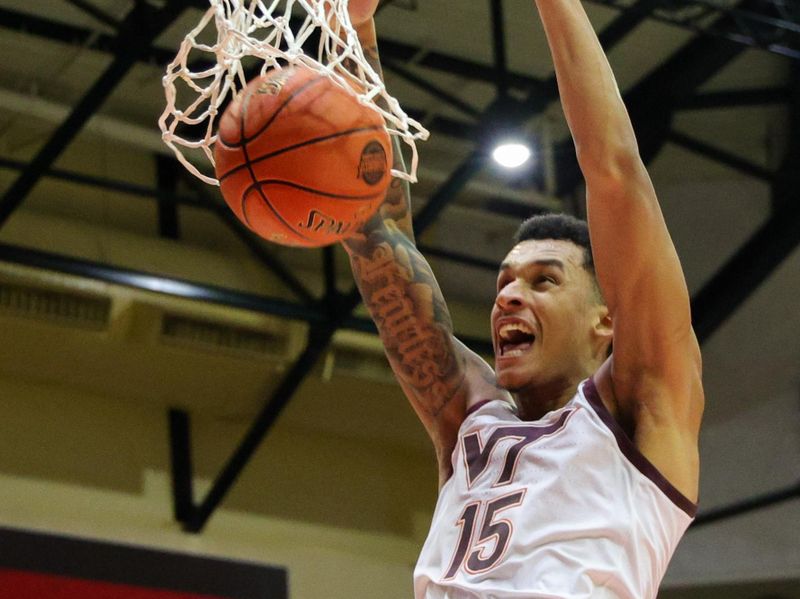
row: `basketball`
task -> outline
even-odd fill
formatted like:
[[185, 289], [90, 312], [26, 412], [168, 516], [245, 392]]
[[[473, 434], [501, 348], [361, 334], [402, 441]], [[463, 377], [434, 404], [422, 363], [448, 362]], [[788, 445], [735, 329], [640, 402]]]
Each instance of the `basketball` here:
[[214, 152], [216, 173], [224, 199], [239, 219], [258, 235], [270, 241], [289, 246], [318, 247], [336, 242], [352, 234], [373, 215], [382, 201], [390, 181], [391, 145], [382, 116], [376, 111], [360, 103], [354, 93], [342, 88], [327, 77], [301, 65], [271, 71], [249, 83], [228, 107], [220, 120]]

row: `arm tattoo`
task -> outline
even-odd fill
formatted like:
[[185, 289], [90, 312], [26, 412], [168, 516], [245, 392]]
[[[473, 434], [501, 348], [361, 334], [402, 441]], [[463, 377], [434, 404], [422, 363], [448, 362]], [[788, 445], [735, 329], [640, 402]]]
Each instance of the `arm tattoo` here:
[[[465, 355], [456, 344], [448, 310], [429, 264], [415, 247], [411, 220], [410, 189], [407, 181], [394, 177], [379, 210], [362, 229], [360, 234], [343, 241], [350, 256], [353, 273], [365, 303], [378, 328], [390, 363], [401, 384], [418, 409], [435, 418], [457, 397], [464, 384], [465, 374]], [[382, 76], [377, 46], [369, 42], [363, 48], [365, 58], [371, 67]], [[393, 169], [405, 170], [399, 143], [396, 136], [393, 140]], [[352, 73], [358, 74], [358, 65], [346, 60], [345, 65]]]
[[367, 242], [357, 250], [351, 246], [351, 260], [354, 273], [366, 305], [377, 325], [390, 362], [397, 376], [422, 410], [435, 417], [450, 403], [462, 386], [465, 371], [463, 355], [455, 348], [449, 312], [439, 307], [445, 305], [428, 265], [405, 236], [393, 226], [369, 234]]

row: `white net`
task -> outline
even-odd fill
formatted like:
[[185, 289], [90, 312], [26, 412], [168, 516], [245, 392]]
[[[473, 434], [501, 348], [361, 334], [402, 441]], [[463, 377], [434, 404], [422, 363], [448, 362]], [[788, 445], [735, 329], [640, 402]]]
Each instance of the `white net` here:
[[[214, 165], [213, 146], [217, 139], [215, 122], [223, 104], [246, 86], [247, 80], [274, 68], [278, 69], [300, 63], [330, 77], [333, 82], [354, 93], [351, 82], [356, 84], [360, 102], [376, 110], [384, 117], [388, 132], [411, 147], [411, 162], [408, 172], [392, 170], [394, 176], [415, 182], [418, 157], [414, 141], [427, 139], [428, 131], [404, 112], [396, 99], [388, 94], [380, 77], [367, 61], [347, 13], [347, 0], [210, 0], [211, 5], [198, 24], [184, 39], [163, 80], [167, 104], [159, 120], [163, 140], [190, 172], [208, 184], [218, 185], [218, 180], [201, 172], [201, 168]], [[311, 56], [302, 49], [317, 33], [316, 56]], [[199, 39], [212, 38], [216, 33], [216, 39], [203, 43]]]

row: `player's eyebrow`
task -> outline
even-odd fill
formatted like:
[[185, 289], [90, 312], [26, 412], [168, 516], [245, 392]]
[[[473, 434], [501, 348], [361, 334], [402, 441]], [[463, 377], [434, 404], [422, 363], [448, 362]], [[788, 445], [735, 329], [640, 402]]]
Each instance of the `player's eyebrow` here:
[[[522, 269], [530, 266], [551, 267], [559, 268], [562, 272], [566, 270], [564, 264], [561, 260], [555, 259], [539, 259], [522, 265]], [[514, 263], [505, 261], [499, 267], [500, 272], [514, 268]]]

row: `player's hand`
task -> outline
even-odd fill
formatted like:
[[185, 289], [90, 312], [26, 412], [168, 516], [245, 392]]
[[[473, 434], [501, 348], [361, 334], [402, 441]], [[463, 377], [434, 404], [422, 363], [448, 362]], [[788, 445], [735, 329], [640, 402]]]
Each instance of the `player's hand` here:
[[365, 23], [373, 17], [379, 4], [379, 0], [348, 0], [348, 11], [352, 25], [356, 27]]

